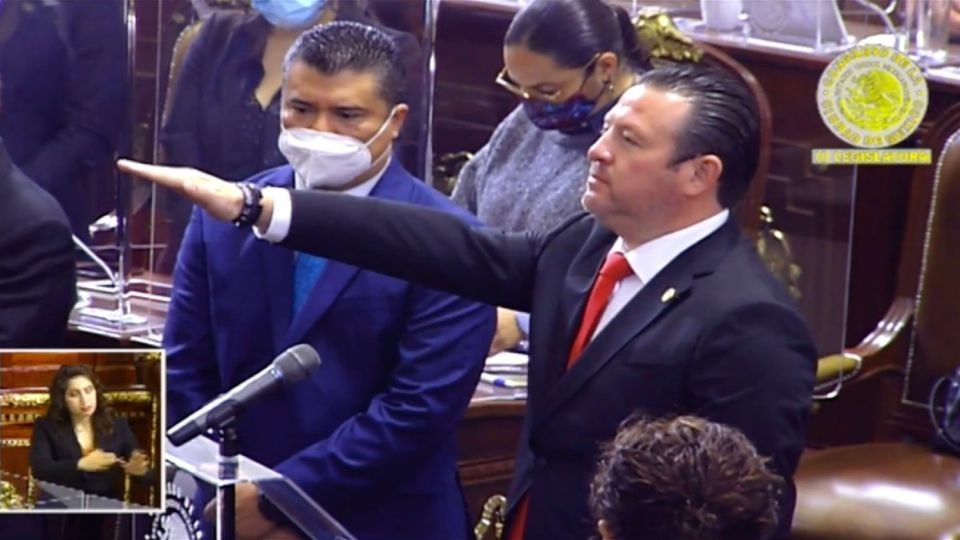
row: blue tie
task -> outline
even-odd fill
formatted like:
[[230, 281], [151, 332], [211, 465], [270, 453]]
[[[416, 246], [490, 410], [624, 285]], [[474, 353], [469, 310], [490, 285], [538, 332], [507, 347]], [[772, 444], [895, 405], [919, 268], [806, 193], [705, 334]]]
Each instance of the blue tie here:
[[303, 253], [297, 253], [294, 271], [294, 282], [293, 315], [297, 314], [309, 295], [326, 265], [326, 259], [319, 257]]

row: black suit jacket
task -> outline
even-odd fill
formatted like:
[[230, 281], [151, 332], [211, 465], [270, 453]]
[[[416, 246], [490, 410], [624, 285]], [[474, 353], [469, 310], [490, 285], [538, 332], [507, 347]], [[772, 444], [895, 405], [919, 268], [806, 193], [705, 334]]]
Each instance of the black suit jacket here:
[[694, 414], [741, 429], [788, 483], [782, 500], [781, 533], [789, 531], [795, 499], [792, 479], [802, 450], [815, 373], [816, 351], [806, 326], [782, 286], [770, 275], [732, 221], [677, 257], [650, 281], [586, 348], [578, 362], [567, 372], [564, 365], [594, 277], [616, 237], [587, 214], [576, 216], [546, 235], [509, 234], [486, 229], [472, 229], [442, 214], [405, 205], [312, 192], [294, 191], [291, 229], [285, 245], [516, 310], [531, 311], [529, 399], [510, 501], [510, 512], [525, 493], [531, 497], [525, 538], [585, 538], [596, 532], [588, 511], [588, 486], [601, 444], [613, 437], [620, 422], [637, 410], [656, 415]]
[[70, 229], [65, 213], [54, 198], [20, 172], [13, 164], [0, 139], [0, 348], [17, 347], [55, 347], [60, 345], [67, 328], [67, 321], [76, 297], [75, 261]]
[[[40, 417], [35, 421], [30, 450], [30, 462], [32, 475], [37, 479], [58, 484], [93, 494], [116, 499], [122, 498], [122, 469], [118, 464], [106, 471], [88, 472], [79, 470], [76, 465], [82, 456], [81, 448], [70, 426], [59, 426], [46, 417]], [[114, 433], [108, 436], [98, 436], [95, 445], [100, 450], [111, 452], [124, 459], [128, 459], [133, 451], [138, 448], [137, 442], [126, 420], [116, 416], [114, 423]]]

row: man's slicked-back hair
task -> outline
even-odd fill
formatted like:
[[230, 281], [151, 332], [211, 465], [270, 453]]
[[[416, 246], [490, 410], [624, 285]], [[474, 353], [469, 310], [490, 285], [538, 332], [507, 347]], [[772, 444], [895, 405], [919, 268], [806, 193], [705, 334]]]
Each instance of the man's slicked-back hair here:
[[692, 105], [685, 124], [678, 132], [674, 158], [675, 162], [701, 155], [713, 154], [719, 157], [723, 165], [718, 188], [718, 201], [724, 208], [732, 208], [745, 194], [758, 165], [760, 149], [759, 118], [758, 105], [752, 92], [741, 80], [725, 70], [707, 65], [686, 63], [663, 67], [646, 72], [638, 79], [638, 84], [676, 93], [689, 99]]
[[352, 21], [336, 21], [328, 24], [319, 25], [302, 33], [288, 51], [283, 64], [283, 73], [285, 81], [293, 62], [300, 61], [326, 76], [332, 76], [344, 71], [354, 71], [360, 73], [376, 73], [379, 83], [379, 93], [390, 108], [402, 100], [406, 73], [399, 57], [399, 50], [392, 37], [379, 28]]

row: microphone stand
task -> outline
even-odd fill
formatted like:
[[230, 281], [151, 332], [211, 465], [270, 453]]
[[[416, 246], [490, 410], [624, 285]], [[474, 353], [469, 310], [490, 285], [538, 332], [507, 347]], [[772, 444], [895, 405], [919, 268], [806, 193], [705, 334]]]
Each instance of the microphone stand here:
[[231, 417], [217, 429], [220, 439], [218, 465], [218, 476], [221, 481], [218, 487], [219, 511], [220, 521], [218, 528], [218, 538], [232, 540], [236, 538], [236, 506], [235, 481], [238, 474], [239, 456], [239, 442], [234, 421]]

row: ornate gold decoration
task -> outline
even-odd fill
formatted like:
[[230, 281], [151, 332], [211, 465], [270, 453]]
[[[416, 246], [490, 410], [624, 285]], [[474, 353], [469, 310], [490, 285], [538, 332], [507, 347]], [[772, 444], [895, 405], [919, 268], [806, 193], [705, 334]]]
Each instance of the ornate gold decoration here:
[[473, 158], [473, 153], [466, 151], [459, 151], [461, 152], [449, 153], [443, 155], [438, 158], [434, 167], [434, 185], [437, 190], [449, 196], [453, 191], [461, 169], [469, 160]]
[[156, 351], [148, 351], [136, 353], [134, 357], [134, 361], [142, 361], [159, 362], [162, 357], [162, 352], [158, 350]]
[[22, 509], [26, 508], [22, 496], [18, 494], [13, 485], [8, 482], [0, 480], [0, 509], [11, 510]]
[[21, 447], [30, 447], [30, 440], [28, 439], [16, 438], [18, 439], [10, 439], [6, 438], [4, 439], [0, 439], [0, 447], [6, 447], [10, 448]]
[[152, 399], [152, 395], [149, 391], [141, 390], [137, 390], [133, 391], [109, 391], [105, 392], [105, 397], [108, 403], [114, 404], [117, 403], [150, 403]]
[[5, 408], [10, 407], [25, 408], [46, 406], [49, 401], [49, 395], [45, 392], [24, 392], [22, 393], [6, 393], [0, 394], [0, 408]]
[[633, 21], [637, 39], [641, 46], [649, 52], [652, 63], [656, 64], [658, 60], [662, 61], [683, 62], [699, 62], [703, 55], [703, 51], [697, 47], [691, 39], [679, 30], [668, 13], [661, 8], [644, 8], [639, 11]]
[[802, 295], [799, 281], [802, 274], [802, 268], [795, 263], [788, 239], [784, 233], [774, 227], [774, 220], [771, 209], [764, 205], [761, 209], [761, 227], [756, 240], [756, 249], [761, 259], [767, 267], [787, 288], [792, 297], [796, 300], [800, 299]]
[[[152, 463], [159, 459], [159, 456], [154, 455], [154, 451], [157, 447], [157, 432], [159, 408], [159, 399], [155, 395], [151, 405], [150, 434], [150, 445], [149, 456]], [[148, 493], [148, 498], [150, 505], [156, 507], [161, 506], [155, 501], [156, 494], [152, 481]], [[158, 466], [151, 464], [151, 468], [158, 471]]]
[[485, 502], [480, 519], [474, 530], [476, 540], [482, 540], [487, 533], [491, 524], [494, 524], [494, 534], [496, 539], [501, 539], [502, 533], [503, 525], [507, 502], [505, 496], [497, 494], [492, 496]]
[[[0, 394], [0, 408], [21, 408], [44, 407], [49, 403], [49, 395], [45, 392], [24, 392], [22, 393], [8, 393]], [[141, 390], [134, 390], [132, 391], [105, 391], [104, 396], [108, 403], [150, 403], [152, 399], [152, 395], [149, 391]]]
[[6, 413], [0, 414], [0, 422], [7, 424], [22, 424], [35, 422], [34, 421], [43, 414], [38, 412], [28, 413], [17, 413]]

